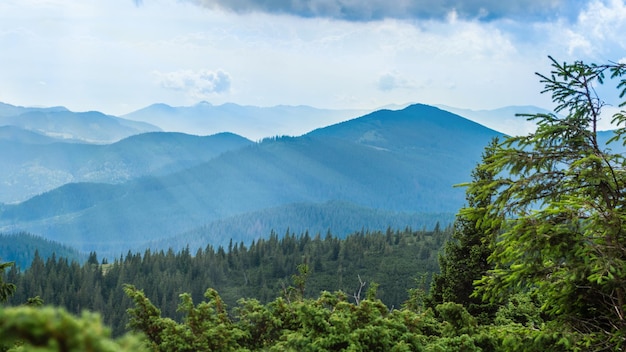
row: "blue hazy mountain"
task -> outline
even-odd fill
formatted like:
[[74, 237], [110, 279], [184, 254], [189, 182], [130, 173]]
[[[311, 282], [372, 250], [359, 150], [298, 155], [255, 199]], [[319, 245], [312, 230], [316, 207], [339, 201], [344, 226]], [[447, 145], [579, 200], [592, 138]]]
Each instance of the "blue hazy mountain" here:
[[10, 126], [12, 127], [0, 127], [0, 171], [0, 202], [9, 203], [19, 202], [71, 182], [87, 182], [120, 183], [142, 176], [153, 175], [164, 175], [203, 163], [224, 152], [253, 144], [243, 137], [228, 133], [202, 137], [177, 133], [155, 132], [135, 135], [112, 144], [102, 145], [75, 143], [59, 143], [56, 139]]
[[192, 106], [173, 107], [165, 104], [154, 104], [147, 107], [122, 116], [126, 119], [144, 122], [158, 126], [164, 130], [201, 135], [213, 134], [226, 131], [235, 133], [253, 140], [259, 140], [266, 137], [281, 135], [299, 136], [321, 126], [325, 126], [359, 116], [367, 112], [363, 110], [342, 110], [320, 109], [307, 106], [288, 106], [284, 105], [270, 107], [244, 106], [231, 103], [220, 105], [213, 105], [204, 101]]
[[36, 132], [30, 131], [14, 126], [0, 126], [0, 141], [7, 142], [11, 142], [29, 144], [49, 144], [59, 142], [57, 138], [50, 137]]
[[67, 112], [70, 111], [66, 108], [61, 106], [53, 107], [29, 107], [17, 106], [0, 102], [0, 117], [17, 116], [27, 112], [39, 111], [40, 112]]
[[[302, 136], [269, 138], [259, 143], [224, 153], [200, 165], [163, 176], [142, 178], [116, 185], [92, 183], [68, 184], [16, 205], [5, 205], [0, 215], [0, 231], [23, 230], [71, 245], [86, 251], [112, 252], [130, 247], [137, 248], [160, 239], [169, 238], [221, 220], [292, 204], [333, 204], [338, 201], [351, 204], [355, 207], [392, 212], [415, 213], [455, 213], [464, 201], [464, 190], [452, 186], [467, 181], [471, 170], [479, 160], [483, 148], [491, 139], [502, 134], [444, 110], [424, 105], [414, 105], [399, 111], [381, 110], [362, 117], [313, 131]], [[369, 226], [365, 212], [355, 212], [360, 224], [356, 230]], [[231, 237], [229, 233], [214, 233], [217, 238]], [[295, 219], [299, 226], [308, 227]]]
[[72, 112], [63, 107], [41, 108], [29, 108], [0, 103], [0, 126], [13, 126], [64, 141], [77, 141], [89, 143], [111, 143], [133, 135], [142, 133], [160, 131], [158, 127], [147, 123], [129, 120], [94, 111], [86, 112]]

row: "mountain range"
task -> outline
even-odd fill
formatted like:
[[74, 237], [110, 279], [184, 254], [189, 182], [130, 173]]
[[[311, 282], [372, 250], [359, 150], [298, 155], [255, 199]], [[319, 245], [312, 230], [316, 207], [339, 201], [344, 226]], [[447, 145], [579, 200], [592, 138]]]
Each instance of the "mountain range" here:
[[[297, 136], [257, 131], [258, 136], [271, 136], [254, 141], [230, 132], [201, 136], [171, 131], [144, 121], [131, 121], [129, 117], [145, 114], [146, 121], [177, 118], [191, 131], [205, 123], [205, 131], [232, 128], [239, 132], [251, 129], [265, 116], [274, 128], [296, 125], [298, 112], [314, 126], [316, 114], [323, 115], [325, 110], [303, 107], [256, 108], [227, 104], [217, 106], [201, 103], [191, 107], [173, 107], [157, 104], [120, 118], [95, 112], [75, 113], [62, 107], [44, 108], [25, 108], [0, 103], [0, 199], [0, 234], [28, 233], [43, 237], [45, 248], [53, 243], [78, 249], [84, 254], [94, 250], [104, 257], [112, 258], [129, 250], [216, 246], [226, 246], [231, 240], [246, 242], [268, 236], [271, 232], [320, 233], [329, 231], [338, 237], [364, 230], [384, 230], [388, 228], [431, 228], [438, 224], [450, 224], [464, 201], [464, 190], [453, 185], [467, 181], [485, 146], [493, 138], [534, 130], [527, 121], [514, 113], [543, 113], [547, 111], [534, 107], [511, 107], [488, 111], [475, 111], [418, 104], [379, 110], [346, 120], [347, 110], [318, 121], [342, 120]], [[611, 137], [612, 131], [601, 131], [598, 138], [604, 143]], [[32, 249], [36, 238], [19, 236]], [[615, 144], [610, 147], [616, 152], [626, 152], [626, 147]], [[212, 123], [222, 113], [222, 128]], [[162, 110], [151, 120], [149, 111]], [[503, 130], [495, 130], [484, 126], [501, 126]]]
[[175, 107], [160, 103], [149, 106], [122, 116], [124, 119], [139, 121], [158, 126], [164, 130], [191, 134], [208, 135], [226, 131], [233, 132], [256, 141], [266, 137], [287, 135], [292, 136], [301, 135], [321, 126], [326, 126], [363, 115], [370, 111], [364, 110], [353, 110], [321, 109], [308, 106], [292, 106], [282, 105], [270, 107], [244, 106], [231, 103], [216, 105], [203, 101], [191, 106]]
[[4, 170], [0, 175], [0, 202], [9, 203], [16, 203], [66, 184], [76, 182], [92, 182], [119, 183], [143, 176], [154, 175], [163, 175], [190, 167], [206, 161], [226, 151], [240, 148], [252, 144], [249, 140], [234, 134], [226, 133], [203, 137], [178, 133], [151, 132], [134, 135], [112, 144], [63, 143], [53, 138], [10, 126], [0, 127], [0, 170]]
[[95, 143], [111, 143], [136, 134], [161, 130], [157, 127], [144, 122], [130, 120], [104, 114], [96, 111], [86, 112], [72, 112], [63, 107], [40, 108], [15, 106], [8, 104], [0, 103], [0, 126], [10, 126], [54, 138], [61, 141]]
[[[172, 169], [154, 168], [141, 177], [118, 183], [69, 183], [16, 204], [5, 204], [0, 211], [0, 232], [25, 231], [87, 251], [96, 250], [101, 254], [114, 256], [128, 249], [140, 249], [150, 245], [162, 247], [196, 238], [211, 244], [221, 244], [231, 237], [245, 242], [268, 234], [267, 230], [286, 231], [285, 225], [293, 229], [329, 230], [339, 236], [366, 228], [374, 230], [382, 227], [431, 226], [434, 218], [450, 220], [464, 200], [464, 191], [454, 185], [468, 180], [470, 171], [479, 160], [484, 146], [493, 138], [503, 134], [451, 113], [431, 106], [416, 104], [401, 110], [381, 110], [344, 122], [317, 129], [300, 136], [267, 138], [257, 143], [232, 135], [217, 135], [235, 142], [194, 165], [173, 165]], [[163, 142], [148, 142], [140, 147], [135, 138], [149, 139], [165, 135], [147, 134], [126, 139], [112, 145], [127, 153], [135, 147], [138, 152], [128, 159], [138, 161], [144, 151]], [[171, 147], [154, 150], [154, 155], [162, 155]], [[187, 151], [170, 153], [182, 159]], [[176, 135], [182, 140], [192, 136]]]

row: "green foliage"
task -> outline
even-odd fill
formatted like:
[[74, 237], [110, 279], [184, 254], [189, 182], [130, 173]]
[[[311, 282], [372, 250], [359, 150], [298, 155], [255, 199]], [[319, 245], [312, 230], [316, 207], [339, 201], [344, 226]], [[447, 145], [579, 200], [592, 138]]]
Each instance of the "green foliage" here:
[[153, 350], [160, 351], [236, 351], [237, 342], [243, 338], [243, 332], [237, 328], [229, 319], [223, 302], [215, 290], [208, 289], [205, 294], [206, 300], [195, 306], [189, 294], [181, 294], [179, 310], [185, 314], [184, 323], [178, 323], [168, 318], [162, 318], [158, 309], [147, 299], [143, 293], [131, 285], [127, 285], [124, 290], [135, 303], [137, 307], [127, 310], [131, 318], [129, 325], [131, 329], [145, 333]]
[[472, 334], [475, 333], [478, 325], [476, 319], [468, 313], [466, 309], [462, 305], [451, 302], [447, 302], [437, 306], [436, 310], [439, 315], [444, 321], [443, 335], [450, 337]]
[[279, 351], [290, 350], [320, 351], [335, 350], [358, 351], [412, 351], [421, 349], [422, 339], [419, 334], [420, 316], [409, 311], [391, 311], [379, 300], [371, 297], [373, 292], [358, 304], [350, 303], [347, 296], [340, 292], [332, 293], [324, 292], [316, 299], [298, 299], [289, 301], [280, 297], [264, 306], [255, 300], [240, 300], [233, 322], [220, 308], [221, 300], [215, 291], [207, 290], [207, 297], [211, 299], [194, 307], [186, 294], [181, 296], [181, 305], [187, 314], [184, 323], [178, 324], [167, 318], [161, 318], [158, 311], [139, 290], [128, 286], [125, 291], [134, 299], [137, 306], [129, 311], [131, 315], [131, 327], [146, 334], [153, 349], [158, 351], [261, 350]]
[[[324, 291], [314, 297], [305, 297], [303, 293], [308, 284], [308, 266], [303, 264], [292, 277], [293, 285], [283, 291], [289, 293], [264, 304], [255, 299], [240, 299], [231, 312], [215, 289], [205, 289], [203, 301], [195, 305], [190, 293], [179, 294], [178, 310], [183, 318], [176, 320], [162, 316], [161, 310], [154, 305], [142, 291], [131, 285], [124, 285], [125, 293], [135, 306], [127, 310], [130, 329], [143, 335], [143, 340], [129, 334], [116, 341], [111, 339], [107, 328], [103, 327], [97, 314], [84, 312], [79, 319], [58, 308], [22, 306], [0, 310], [0, 340], [5, 344], [0, 350], [10, 347], [16, 351], [79, 351], [140, 350], [163, 351], [435, 351], [560, 351], [576, 350], [577, 346], [591, 346], [597, 340], [571, 331], [564, 331], [551, 322], [544, 323], [541, 319], [534, 295], [514, 295], [496, 314], [496, 324], [481, 324], [461, 304], [449, 302], [437, 306], [435, 311], [423, 307], [418, 299], [424, 295], [419, 287], [412, 290], [413, 294], [402, 309], [390, 309], [377, 297], [380, 286], [373, 283], [369, 285], [362, 300], [360, 291], [366, 284], [360, 281], [359, 291], [353, 297], [341, 291], [332, 292]], [[424, 278], [416, 282], [420, 288], [424, 286]], [[32, 303], [41, 302], [36, 296]]]
[[[480, 286], [483, 296], [493, 301], [502, 300], [513, 292], [536, 290], [542, 300], [542, 310], [568, 328], [593, 336], [604, 336], [595, 348], [620, 348], [626, 345], [626, 257], [624, 224], [625, 218], [626, 161], [623, 156], [602, 148], [598, 142], [597, 130], [603, 104], [594, 88], [605, 81], [605, 73], [610, 72], [613, 79], [618, 79], [622, 98], [626, 88], [626, 81], [620, 78], [626, 71], [623, 64], [596, 65], [579, 62], [562, 64], [552, 59], [553, 70], [549, 76], [539, 75], [547, 93], [551, 93], [556, 106], [555, 112], [567, 115], [541, 114], [527, 116], [538, 125], [536, 132], [525, 136], [509, 138], [499, 145], [478, 169], [496, 176], [492, 182], [485, 184], [472, 182], [467, 191], [475, 194], [496, 192], [492, 202], [486, 209], [469, 210], [469, 214], [480, 220], [483, 227], [488, 226], [498, 234], [490, 260], [495, 267], [481, 279]], [[614, 123], [626, 126], [626, 116], [622, 112], [614, 115]], [[626, 130], [624, 126], [616, 132], [614, 140], [621, 140]]]
[[538, 320], [527, 319], [525, 324], [518, 322], [519, 318], [531, 316], [535, 319], [539, 308], [532, 304], [528, 305], [528, 297], [516, 297], [499, 311], [497, 324], [482, 325], [460, 304], [449, 302], [436, 306], [438, 319], [430, 308], [420, 313], [409, 309], [389, 310], [375, 295], [375, 287], [359, 302], [350, 302], [347, 295], [340, 291], [332, 293], [325, 291], [315, 298], [294, 297], [290, 299], [279, 297], [264, 305], [256, 300], [241, 299], [230, 316], [223, 313], [221, 299], [215, 290], [207, 290], [206, 301], [194, 306], [188, 295], [181, 295], [181, 309], [185, 311], [185, 319], [180, 323], [160, 316], [160, 311], [152, 305], [142, 292], [131, 286], [127, 286], [126, 291], [135, 301], [136, 307], [129, 310], [131, 317], [130, 327], [146, 335], [148, 345], [155, 351], [209, 351], [213, 350], [270, 351], [575, 351], [582, 340], [580, 334], [558, 328], [555, 324], [545, 323]]
[[[13, 295], [16, 289], [15, 284], [9, 283], [5, 283], [2, 278], [2, 275], [0, 275], [0, 303], [7, 301], [9, 297]], [[4, 271], [8, 268], [13, 266], [15, 264], [12, 262], [5, 262], [0, 264], [0, 274], [4, 274]]]
[[72, 316], [63, 309], [51, 307], [36, 308], [27, 306], [0, 309], [0, 341], [7, 346], [15, 346], [9, 351], [31, 351], [46, 352], [60, 351], [77, 352], [82, 351], [105, 352], [132, 351], [146, 351], [141, 340], [132, 336], [127, 336], [117, 341], [110, 340], [110, 330], [103, 326], [98, 314], [85, 312], [79, 317]]
[[508, 302], [499, 308], [496, 314], [495, 323], [496, 325], [519, 324], [532, 328], [540, 328], [544, 322], [543, 318], [541, 315], [541, 302], [535, 295], [527, 293], [517, 293], [509, 297]]

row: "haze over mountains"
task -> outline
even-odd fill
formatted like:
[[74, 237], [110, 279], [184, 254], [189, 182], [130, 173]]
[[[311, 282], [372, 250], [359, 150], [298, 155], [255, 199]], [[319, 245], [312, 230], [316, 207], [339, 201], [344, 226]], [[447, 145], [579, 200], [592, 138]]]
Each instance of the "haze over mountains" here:
[[[0, 154], [0, 168], [5, 171], [0, 174], [0, 203], [16, 203], [71, 182], [94, 182], [117, 183], [147, 175], [160, 175], [204, 162], [216, 155], [239, 144], [219, 146], [220, 142], [181, 135], [155, 134], [139, 138], [130, 138], [118, 144], [120, 139], [146, 132], [165, 130], [169, 132], [180, 131], [196, 135], [229, 132], [250, 136], [256, 140], [266, 137], [286, 135], [300, 135], [322, 126], [326, 126], [363, 115], [359, 110], [326, 110], [303, 106], [279, 106], [266, 108], [228, 104], [213, 106], [205, 101], [189, 107], [173, 107], [163, 104], [155, 104], [126, 115], [130, 119], [123, 119], [95, 112], [79, 113], [72, 112], [63, 107], [40, 108], [22, 107], [0, 103], [0, 146], [4, 152]], [[388, 107], [394, 111], [407, 107], [400, 105]], [[130, 118], [148, 121], [138, 123]], [[100, 144], [100, 148], [85, 144]], [[509, 122], [508, 127], [517, 125]], [[467, 111], [474, 117], [475, 112]], [[146, 123], [153, 122], [158, 126]]]
[[174, 107], [164, 104], [154, 104], [147, 107], [122, 116], [126, 119], [140, 121], [159, 126], [164, 130], [191, 134], [208, 135], [226, 131], [233, 132], [255, 141], [268, 137], [286, 135], [295, 136], [301, 135], [321, 126], [325, 126], [363, 115], [370, 111], [364, 110], [342, 110], [320, 109], [308, 106], [281, 106], [267, 107], [245, 106], [229, 103], [216, 106], [204, 101], [192, 106]]
[[152, 132], [135, 135], [114, 143], [104, 145], [98, 144], [64, 143], [42, 135], [34, 134], [10, 126], [0, 127], [0, 170], [0, 202], [9, 203], [19, 202], [71, 182], [93, 182], [118, 183], [149, 175], [163, 175], [190, 167], [206, 161], [226, 151], [240, 148], [252, 144], [249, 140], [234, 134], [226, 133], [203, 137], [178, 133]]
[[68, 142], [103, 143], [111, 143], [136, 134], [148, 132], [161, 131], [158, 127], [142, 122], [134, 121], [104, 114], [95, 111], [85, 112], [72, 112], [63, 107], [39, 108], [14, 106], [9, 104], [0, 103], [0, 126], [12, 126], [17, 128]]
[[[96, 251], [102, 256], [115, 257], [129, 250], [158, 249], [227, 245], [230, 240], [247, 242], [270, 235], [270, 231], [324, 233], [328, 230], [340, 237], [359, 230], [384, 230], [388, 228], [431, 228], [437, 224], [448, 225], [464, 202], [464, 189], [453, 186], [468, 180], [485, 146], [492, 138], [506, 135], [441, 108], [419, 104], [396, 110], [381, 110], [313, 130], [298, 136], [282, 136], [285, 128], [307, 119], [311, 123], [325, 111], [306, 107], [253, 108], [229, 104], [216, 107], [204, 103], [191, 107], [176, 108], [156, 104], [136, 113], [144, 114], [156, 108], [166, 112], [152, 119], [179, 119], [183, 127], [194, 129], [208, 121], [221, 121], [221, 125], [204, 128], [239, 128], [236, 133], [255, 128], [260, 116], [266, 116], [280, 132], [256, 142], [227, 131], [206, 136], [160, 131], [162, 127], [94, 112], [74, 113], [64, 108], [23, 108], [0, 103], [0, 204], [0, 233], [26, 232], [73, 247], [83, 252]], [[448, 108], [489, 124], [501, 123], [495, 116], [503, 116], [510, 134], [528, 122], [515, 116], [513, 107], [491, 112], [477, 112]], [[527, 107], [520, 112], [546, 112], [538, 108]], [[600, 132], [600, 140], [607, 141], [612, 132]], [[622, 145], [612, 145], [616, 152], [626, 151]], [[227, 109], [234, 113], [231, 120], [224, 115]], [[326, 119], [338, 119], [345, 111]], [[308, 118], [299, 121], [298, 111]]]
[[[220, 245], [232, 237], [245, 242], [268, 234], [269, 228], [281, 233], [288, 227], [294, 229], [329, 230], [340, 236], [363, 228], [432, 226], [432, 219], [451, 219], [453, 213], [463, 204], [464, 190], [451, 186], [468, 180], [470, 171], [479, 159], [484, 146], [494, 137], [502, 134], [439, 108], [417, 104], [398, 111], [380, 110], [358, 118], [315, 130], [301, 136], [270, 138], [256, 144], [231, 134], [202, 138], [178, 134], [154, 133], [140, 135], [106, 146], [76, 144], [16, 144], [16, 150], [33, 148], [32, 155], [47, 152], [36, 147], [60, 148], [82, 167], [81, 153], [88, 154], [95, 165], [109, 159], [111, 165], [126, 165], [128, 181], [117, 183], [70, 183], [17, 204], [5, 205], [0, 214], [0, 232], [26, 231], [88, 251], [92, 250], [114, 256], [125, 250], [145, 248], [148, 244], [163, 246], [176, 243], [176, 238], [198, 238]], [[220, 150], [212, 149], [204, 143], [220, 137]], [[203, 161], [189, 157], [207, 148]], [[134, 165], [148, 176], [136, 178], [142, 173], [128, 171]], [[175, 150], [171, 140], [188, 147]]]

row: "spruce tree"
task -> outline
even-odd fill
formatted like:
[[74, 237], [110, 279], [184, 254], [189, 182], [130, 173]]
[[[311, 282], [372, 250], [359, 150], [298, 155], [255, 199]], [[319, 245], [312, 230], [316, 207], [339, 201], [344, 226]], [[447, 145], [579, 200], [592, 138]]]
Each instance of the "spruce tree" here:
[[[473, 297], [474, 287], [474, 282], [482, 278], [492, 266], [488, 261], [488, 257], [492, 254], [492, 236], [488, 228], [483, 227], [476, 214], [484, 211], [491, 202], [492, 192], [484, 192], [475, 187], [466, 189], [466, 206], [460, 210], [455, 220], [452, 238], [445, 243], [443, 252], [439, 257], [440, 273], [433, 276], [430, 292], [425, 304], [433, 309], [439, 304], [450, 302], [461, 304], [474, 316], [486, 318], [491, 317], [495, 312], [495, 305], [483, 303], [481, 298]], [[493, 182], [493, 173], [477, 166], [472, 172], [472, 184], [486, 187]], [[493, 154], [495, 149], [499, 143], [498, 139], [494, 139], [485, 149], [482, 159], [484, 164]]]
[[[563, 327], [588, 334], [593, 342], [586, 342], [586, 349], [626, 349], [626, 179], [626, 158], [618, 153], [614, 153], [598, 140], [598, 127], [604, 102], [596, 92], [596, 87], [604, 82], [608, 75], [617, 80], [621, 99], [626, 93], [626, 65], [614, 63], [601, 65], [578, 62], [561, 64], [552, 58], [552, 74], [538, 76], [556, 104], [555, 114], [536, 114], [527, 116], [537, 123], [537, 131], [528, 135], [510, 138], [501, 143], [479, 168], [496, 176], [490, 184], [473, 186], [477, 192], [490, 193], [496, 187], [497, 191], [486, 211], [478, 215], [484, 225], [492, 227], [498, 234], [490, 261], [495, 265], [481, 281], [479, 286], [484, 297], [496, 302], [516, 291], [534, 290], [543, 301], [543, 311], [558, 320]], [[613, 114], [613, 122], [620, 126], [613, 139], [624, 143], [626, 112]]]
[[5, 269], [7, 269], [15, 264], [12, 262], [5, 262], [0, 264], [0, 303], [8, 300], [12, 296], [15, 291], [16, 287], [13, 283], [5, 283], [3, 279]]

